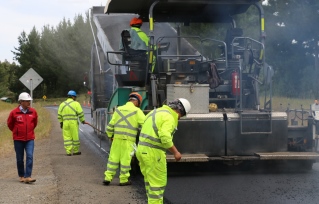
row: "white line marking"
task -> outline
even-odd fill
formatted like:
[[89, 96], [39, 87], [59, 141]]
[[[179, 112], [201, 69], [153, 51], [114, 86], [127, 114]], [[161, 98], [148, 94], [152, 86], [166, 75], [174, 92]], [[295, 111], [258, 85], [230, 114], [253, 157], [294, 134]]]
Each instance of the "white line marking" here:
[[[99, 148], [104, 152], [107, 154], [109, 154], [109, 152], [107, 152], [104, 148], [100, 147], [100, 145], [93, 140], [91, 139], [87, 139], [92, 142]], [[82, 132], [85, 134], [87, 133], [85, 132], [80, 128], [79, 128], [81, 132]]]
[[109, 154], [109, 152], [108, 152], [103, 148], [98, 146], [100, 145], [95, 142], [96, 141], [91, 140], [92, 142], [104, 152], [107, 154]]

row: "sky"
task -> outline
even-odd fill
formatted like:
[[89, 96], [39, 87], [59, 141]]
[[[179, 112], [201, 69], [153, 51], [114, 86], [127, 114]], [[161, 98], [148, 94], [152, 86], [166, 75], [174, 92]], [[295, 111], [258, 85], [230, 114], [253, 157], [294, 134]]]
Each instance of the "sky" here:
[[94, 6], [105, 6], [107, 1], [108, 0], [0, 0], [1, 5], [0, 8], [0, 23], [1, 27], [0, 36], [0, 61], [3, 62], [6, 60], [12, 64], [14, 55], [11, 51], [13, 51], [19, 46], [18, 42], [18, 38], [24, 30], [28, 35], [34, 26], [40, 34], [44, 25], [57, 26], [64, 18], [69, 19], [73, 22], [74, 17], [79, 14], [85, 15], [85, 12]]

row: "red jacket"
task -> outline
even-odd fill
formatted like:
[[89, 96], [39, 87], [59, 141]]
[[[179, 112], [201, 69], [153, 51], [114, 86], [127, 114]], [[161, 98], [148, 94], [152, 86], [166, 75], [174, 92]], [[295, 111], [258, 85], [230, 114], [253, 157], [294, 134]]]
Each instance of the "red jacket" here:
[[36, 139], [35, 138], [34, 129], [36, 128], [38, 120], [38, 116], [36, 110], [32, 108], [28, 108], [28, 110], [26, 114], [21, 111], [18, 106], [17, 108], [16, 108], [11, 111], [7, 120], [7, 124], [13, 135], [13, 140], [27, 141]]

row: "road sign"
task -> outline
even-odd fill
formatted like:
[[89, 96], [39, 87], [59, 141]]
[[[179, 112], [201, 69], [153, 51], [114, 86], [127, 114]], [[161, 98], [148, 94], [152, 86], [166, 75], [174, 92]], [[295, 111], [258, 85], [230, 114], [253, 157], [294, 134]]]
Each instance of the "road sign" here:
[[31, 91], [33, 91], [43, 80], [43, 79], [34, 69], [30, 68], [19, 80]]
[[[43, 79], [34, 69], [30, 68], [19, 80], [30, 90], [31, 94], [30, 94], [32, 99], [33, 99], [33, 91], [43, 80]], [[31, 108], [32, 106], [32, 100], [31, 101]]]

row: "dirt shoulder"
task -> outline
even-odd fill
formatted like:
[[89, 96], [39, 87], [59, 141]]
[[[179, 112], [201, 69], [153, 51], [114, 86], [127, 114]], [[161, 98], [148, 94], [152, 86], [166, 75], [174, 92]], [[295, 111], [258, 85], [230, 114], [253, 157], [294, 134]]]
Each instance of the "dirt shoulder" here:
[[69, 157], [65, 155], [61, 131], [59, 125], [56, 121], [56, 115], [55, 110], [50, 109], [51, 115], [51, 119], [53, 122], [51, 134], [48, 138], [35, 141], [34, 164], [32, 176], [38, 180], [32, 184], [26, 184], [18, 182], [18, 177], [16, 167], [15, 153], [13, 152], [6, 157], [0, 157], [0, 203], [81, 203], [85, 204], [92, 203], [123, 204], [144, 204], [146, 199], [143, 195], [139, 194], [134, 186], [118, 186], [118, 178], [114, 178], [114, 183], [109, 186], [103, 186], [102, 183], [104, 176], [106, 162], [106, 158], [99, 158], [82, 144], [81, 149], [82, 155]]

